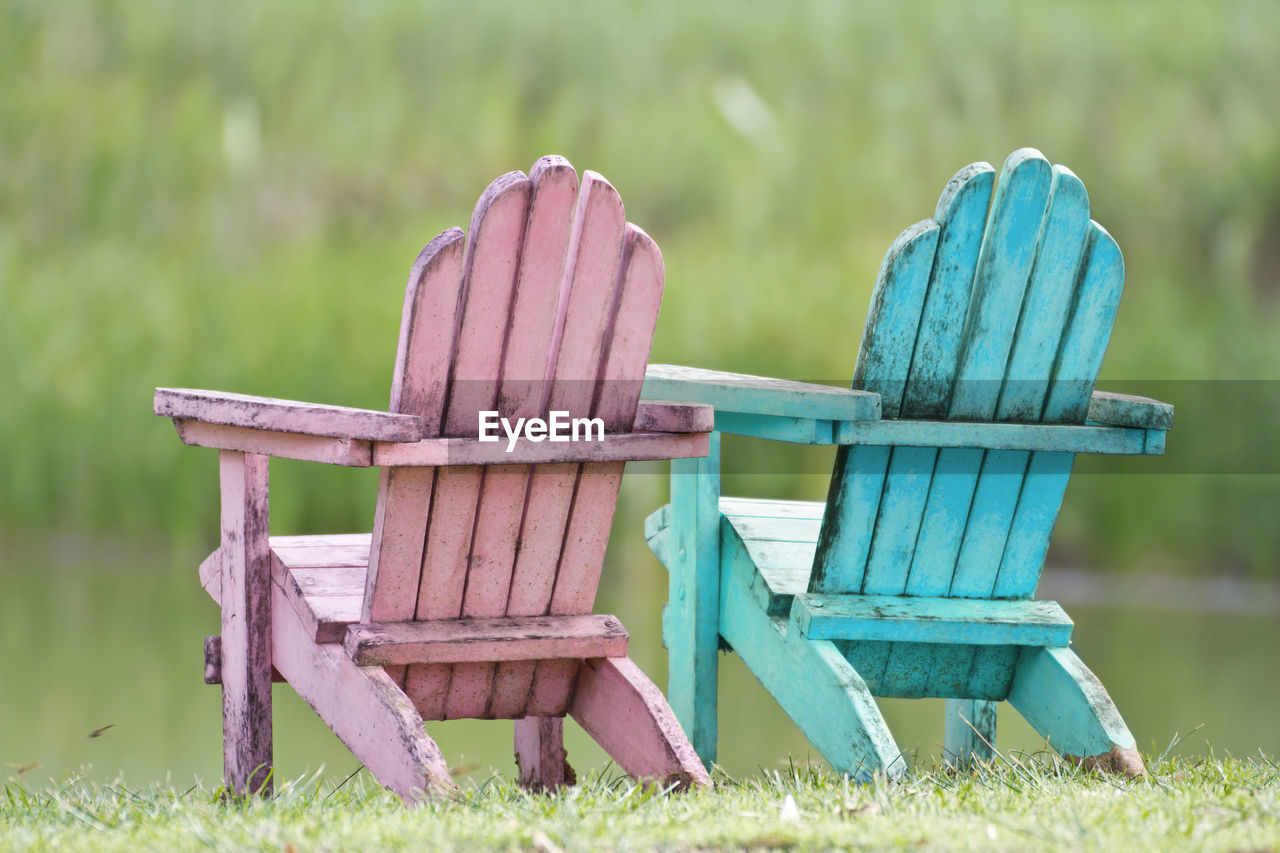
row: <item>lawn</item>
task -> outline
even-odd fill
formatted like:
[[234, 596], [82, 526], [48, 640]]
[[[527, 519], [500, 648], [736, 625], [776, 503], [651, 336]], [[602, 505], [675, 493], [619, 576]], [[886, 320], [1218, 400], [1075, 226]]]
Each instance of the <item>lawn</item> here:
[[0, 850], [45, 849], [105, 851], [149, 849], [322, 850], [542, 850], [884, 849], [906, 847], [946, 850], [1274, 850], [1280, 847], [1280, 765], [1268, 758], [1155, 759], [1145, 779], [1130, 783], [1080, 770], [1049, 754], [1002, 756], [968, 774], [942, 768], [912, 772], [904, 781], [856, 785], [817, 766], [798, 766], [737, 780], [718, 774], [714, 790], [688, 794], [664, 793], [608, 772], [553, 795], [531, 795], [502, 775], [464, 786], [458, 795], [408, 809], [362, 774], [343, 783], [322, 782], [318, 775], [287, 782], [272, 800], [224, 802], [220, 792], [200, 784], [132, 790], [123, 783], [87, 784], [73, 778], [44, 788], [12, 780], [0, 790]]

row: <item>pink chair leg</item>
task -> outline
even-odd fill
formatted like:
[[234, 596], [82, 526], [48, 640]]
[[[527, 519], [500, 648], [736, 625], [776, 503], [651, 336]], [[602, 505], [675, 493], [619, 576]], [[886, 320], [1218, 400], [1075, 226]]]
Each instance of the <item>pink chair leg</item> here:
[[568, 762], [563, 740], [563, 717], [526, 717], [515, 721], [515, 754], [521, 786], [535, 791], [550, 790], [576, 782], [576, 775]]
[[268, 457], [222, 450], [219, 458], [222, 495], [222, 532], [221, 629], [224, 767], [226, 787], [237, 794], [271, 793], [270, 772], [272, 768], [271, 639], [272, 628], [270, 558], [268, 539]]
[[273, 586], [275, 613], [273, 637], [273, 658], [278, 671], [364, 765], [377, 780], [409, 804], [432, 794], [455, 789], [448, 767], [437, 745], [427, 734], [421, 717], [398, 684], [379, 666], [358, 667], [347, 655], [341, 643], [316, 644], [279, 586]]
[[651, 780], [684, 788], [710, 785], [710, 778], [660, 690], [628, 657], [588, 659], [582, 663], [575, 692], [570, 704], [570, 712], [575, 719], [626, 772], [638, 779]]

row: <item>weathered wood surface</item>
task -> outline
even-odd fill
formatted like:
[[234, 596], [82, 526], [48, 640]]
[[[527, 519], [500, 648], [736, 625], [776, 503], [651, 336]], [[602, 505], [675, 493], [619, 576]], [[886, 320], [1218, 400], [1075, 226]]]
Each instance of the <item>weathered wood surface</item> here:
[[755, 570], [740, 541], [730, 530], [720, 541], [720, 565], [721, 571], [719, 631], [755, 675], [837, 772], [863, 779], [880, 770], [895, 778], [907, 769], [867, 685], [832, 642], [808, 640], [787, 629], [786, 621], [769, 617], [754, 601], [748, 587]]
[[448, 767], [436, 743], [426, 734], [422, 719], [396, 682], [381, 667], [359, 667], [348, 657], [340, 644], [317, 644], [284, 597], [283, 591], [275, 586], [273, 594], [276, 614], [271, 633], [273, 661], [287, 681], [378, 781], [408, 803], [455, 788]]
[[681, 728], [662, 693], [629, 658], [597, 658], [583, 661], [576, 676], [577, 682], [569, 712], [618, 765], [635, 778], [683, 788], [710, 786], [710, 777]]
[[1144, 397], [1094, 390], [1091, 396], [1086, 418], [1090, 422], [1119, 426], [1165, 431], [1172, 429], [1174, 412], [1172, 405]]
[[791, 611], [791, 618], [800, 634], [811, 639], [879, 640], [905, 642], [986, 645], [1067, 646], [1074, 624], [1056, 602], [1044, 601], [967, 600], [878, 595], [801, 594], [796, 596]]
[[[1062, 652], [1071, 624], [1054, 605], [1026, 601], [1034, 591], [1075, 452], [1161, 453], [1173, 409], [1155, 401], [1093, 391], [1112, 325], [1123, 280], [1123, 263], [1111, 237], [1088, 217], [1088, 199], [1078, 178], [1027, 148], [1009, 156], [997, 186], [991, 166], [977, 163], [957, 173], [940, 197], [934, 217], [905, 230], [888, 252], [878, 277], [852, 387], [879, 395], [883, 420], [827, 421], [801, 405], [739, 415], [730, 401], [670, 393], [678, 374], [657, 377], [645, 394], [717, 404], [716, 429], [808, 444], [840, 443], [827, 506], [720, 500], [721, 634], [740, 655], [794, 613], [793, 634], [845, 635], [833, 643], [868, 692], [889, 697], [939, 696], [966, 701], [979, 729], [994, 739], [994, 710], [987, 702], [1011, 697], [1024, 643]], [[646, 523], [646, 539], [675, 577], [681, 549], [675, 533], [692, 502], [678, 502], [674, 500]], [[780, 670], [814, 653], [808, 645], [753, 654], [748, 664], [785, 705], [795, 699], [778, 691], [798, 690]], [[1128, 760], [1123, 738], [1078, 754], [1119, 767]], [[948, 743], [961, 753], [987, 749], [959, 728], [949, 711]], [[674, 595], [664, 614], [664, 637], [677, 640], [678, 611]], [[729, 542], [748, 567], [729, 589]], [[820, 731], [823, 715], [799, 706], [809, 731]], [[1104, 717], [1105, 703], [1087, 703], [1081, 713]], [[866, 607], [870, 595], [894, 603], [887, 609]]]
[[[204, 682], [211, 685], [222, 683], [222, 663], [221, 638], [218, 634], [204, 637]], [[271, 679], [274, 684], [284, 682], [283, 676], [273, 667]]]
[[714, 430], [714, 408], [706, 405], [648, 400], [640, 400], [637, 405], [636, 413], [632, 429], [636, 432], [665, 432], [669, 433], [708, 432]]
[[[1036, 424], [980, 422], [901, 420], [887, 421], [836, 425], [835, 443], [933, 448], [972, 448], [992, 450], [1083, 452], [1102, 454], [1141, 454], [1150, 452], [1147, 443], [1148, 429], [1095, 425]], [[913, 461], [902, 469], [932, 477], [935, 454], [930, 454], [918, 463]]]
[[[505, 434], [498, 442], [481, 441], [473, 437], [427, 439], [413, 443], [373, 444], [373, 464], [381, 467], [408, 466], [436, 467], [440, 466], [529, 465], [533, 464], [615, 462], [699, 457], [707, 454], [707, 431], [686, 433], [666, 432], [606, 433], [601, 439], [553, 442], [547, 440], [531, 441], [521, 437], [509, 451]], [[1103, 431], [1106, 427], [1086, 428]]]
[[272, 668], [272, 606], [268, 525], [268, 458], [225, 451], [220, 454], [221, 504], [221, 648], [223, 708], [224, 769], [226, 785], [235, 793], [271, 793], [272, 749], [271, 688]]
[[645, 372], [643, 396], [647, 399], [681, 401], [711, 405], [717, 410], [763, 415], [849, 421], [874, 420], [880, 416], [879, 401], [875, 394], [838, 387], [671, 365], [649, 365]]
[[318, 462], [351, 467], [368, 467], [372, 460], [371, 445], [368, 441], [291, 433], [266, 431], [248, 428], [204, 423], [194, 420], [174, 419], [174, 426], [183, 444], [243, 453]]
[[715, 416], [716, 430], [722, 432], [790, 443], [824, 445], [834, 443], [834, 421], [799, 416], [787, 417], [717, 410]]
[[155, 388], [153, 410], [155, 414], [176, 419], [194, 420], [207, 423], [272, 431], [375, 441], [416, 441], [422, 437], [422, 422], [417, 416], [338, 406], [334, 406], [197, 389]]
[[699, 757], [708, 768], [715, 761], [718, 736], [718, 713], [717, 709], [720, 587], [719, 433], [713, 433], [707, 458], [673, 461], [671, 470], [670, 541], [664, 562], [669, 568], [669, 598], [662, 625], [664, 645], [669, 649], [667, 694], [673, 711], [690, 738]]
[[[269, 688], [272, 654], [282, 673], [380, 780], [407, 799], [451, 784], [437, 748], [421, 731], [423, 718], [517, 717], [517, 749], [537, 780], [567, 781], [560, 719], [571, 706], [625, 766], [646, 777], [701, 785], [707, 777], [661, 695], [624, 656], [627, 635], [615, 619], [591, 614], [625, 460], [706, 454], [714, 422], [711, 408], [678, 401], [638, 403], [664, 282], [662, 258], [654, 242], [626, 219], [616, 191], [599, 175], [584, 172], [582, 185], [566, 160], [540, 159], [528, 177], [514, 171], [492, 183], [476, 205], [468, 236], [453, 228], [427, 244], [410, 272], [387, 413], [207, 392], [159, 389], [155, 411], [172, 417], [184, 442], [222, 448], [225, 458], [260, 459], [265, 520], [265, 454], [356, 466], [383, 464], [372, 535], [267, 538], [264, 519], [248, 554], [223, 546], [201, 564], [201, 583], [232, 620], [247, 579], [269, 591], [280, 618], [253, 629], [253, 649], [274, 643], [253, 681], [256, 697]], [[502, 438], [478, 450], [478, 414], [493, 409], [503, 418], [545, 417], [553, 410], [603, 421], [606, 439], [572, 447], [522, 442], [518, 453], [506, 454]], [[238, 630], [224, 624], [224, 641], [209, 645], [208, 675], [223, 680], [229, 696], [247, 692], [236, 675]], [[230, 783], [246, 775], [243, 757], [228, 761]], [[353, 622], [349, 646], [358, 659], [385, 665], [358, 667], [341, 643]], [[268, 712], [264, 773], [270, 762]]]
[[1069, 648], [1024, 648], [1018, 660], [1008, 700], [1031, 725], [1061, 753], [1131, 777], [1142, 775], [1145, 770], [1133, 738], [1101, 683]]
[[399, 665], [423, 663], [455, 663], [625, 656], [629, 636], [616, 617], [607, 615], [575, 615], [527, 617], [485, 617], [429, 622], [407, 622], [354, 625], [348, 628], [344, 642], [347, 653], [359, 665]]
[[997, 729], [997, 703], [983, 700], [965, 699], [946, 699], [944, 749], [946, 762], [961, 769], [968, 769], [974, 761], [988, 762], [994, 757]]
[[562, 717], [526, 717], [514, 721], [514, 743], [519, 785], [534, 791], [548, 791], [576, 782], [576, 775], [568, 761], [564, 746]]

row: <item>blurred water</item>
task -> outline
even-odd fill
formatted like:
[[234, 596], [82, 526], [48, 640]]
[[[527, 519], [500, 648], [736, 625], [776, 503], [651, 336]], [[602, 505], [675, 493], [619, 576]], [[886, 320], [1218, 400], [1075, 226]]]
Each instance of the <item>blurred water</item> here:
[[[217, 611], [198, 585], [194, 570], [203, 554], [146, 552], [141, 550], [50, 546], [34, 556], [7, 556], [0, 564], [0, 779], [22, 774], [32, 784], [85, 768], [95, 778], [124, 774], [131, 785], [169, 778], [178, 786], [220, 776], [220, 692], [202, 683], [202, 636], [217, 632]], [[1217, 752], [1280, 754], [1280, 730], [1273, 724], [1280, 704], [1280, 616], [1273, 610], [1197, 612], [1185, 609], [1186, 600], [1165, 600], [1161, 609], [1133, 599], [1120, 606], [1085, 603], [1067, 606], [1076, 623], [1076, 649], [1109, 689], [1144, 750], [1160, 752], [1175, 734], [1203, 726], [1178, 749], [1196, 754], [1210, 744]], [[720, 763], [735, 776], [819, 756], [734, 655], [722, 655]], [[663, 571], [634, 533], [620, 525], [597, 611], [617, 613], [632, 632], [632, 656], [660, 685], [665, 683], [665, 654], [658, 641], [659, 611], [665, 596]], [[275, 686], [276, 765], [287, 778], [324, 765], [330, 777], [344, 778], [358, 763], [286, 685]], [[452, 767], [483, 779], [493, 768], [511, 773], [511, 722], [462, 721], [430, 725]], [[940, 752], [942, 703], [937, 700], [884, 701], [885, 714], [904, 751], [926, 761]], [[1001, 707], [1001, 749], [1036, 749], [1044, 744], [1010, 708]], [[608, 759], [575, 725], [567, 727], [571, 762], [580, 770], [603, 766]], [[1047, 586], [1068, 598], [1071, 583]], [[98, 738], [89, 733], [110, 725]]]

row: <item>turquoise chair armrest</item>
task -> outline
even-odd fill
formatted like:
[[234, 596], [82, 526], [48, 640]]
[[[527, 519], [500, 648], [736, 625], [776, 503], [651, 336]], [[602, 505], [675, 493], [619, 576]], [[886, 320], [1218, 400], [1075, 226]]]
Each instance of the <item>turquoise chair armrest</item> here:
[[841, 422], [856, 423], [880, 420], [880, 398], [876, 393], [809, 383], [671, 365], [649, 365], [641, 395], [645, 399], [706, 404], [715, 408], [715, 427], [717, 431], [803, 444], [831, 444], [834, 440], [834, 425]]

